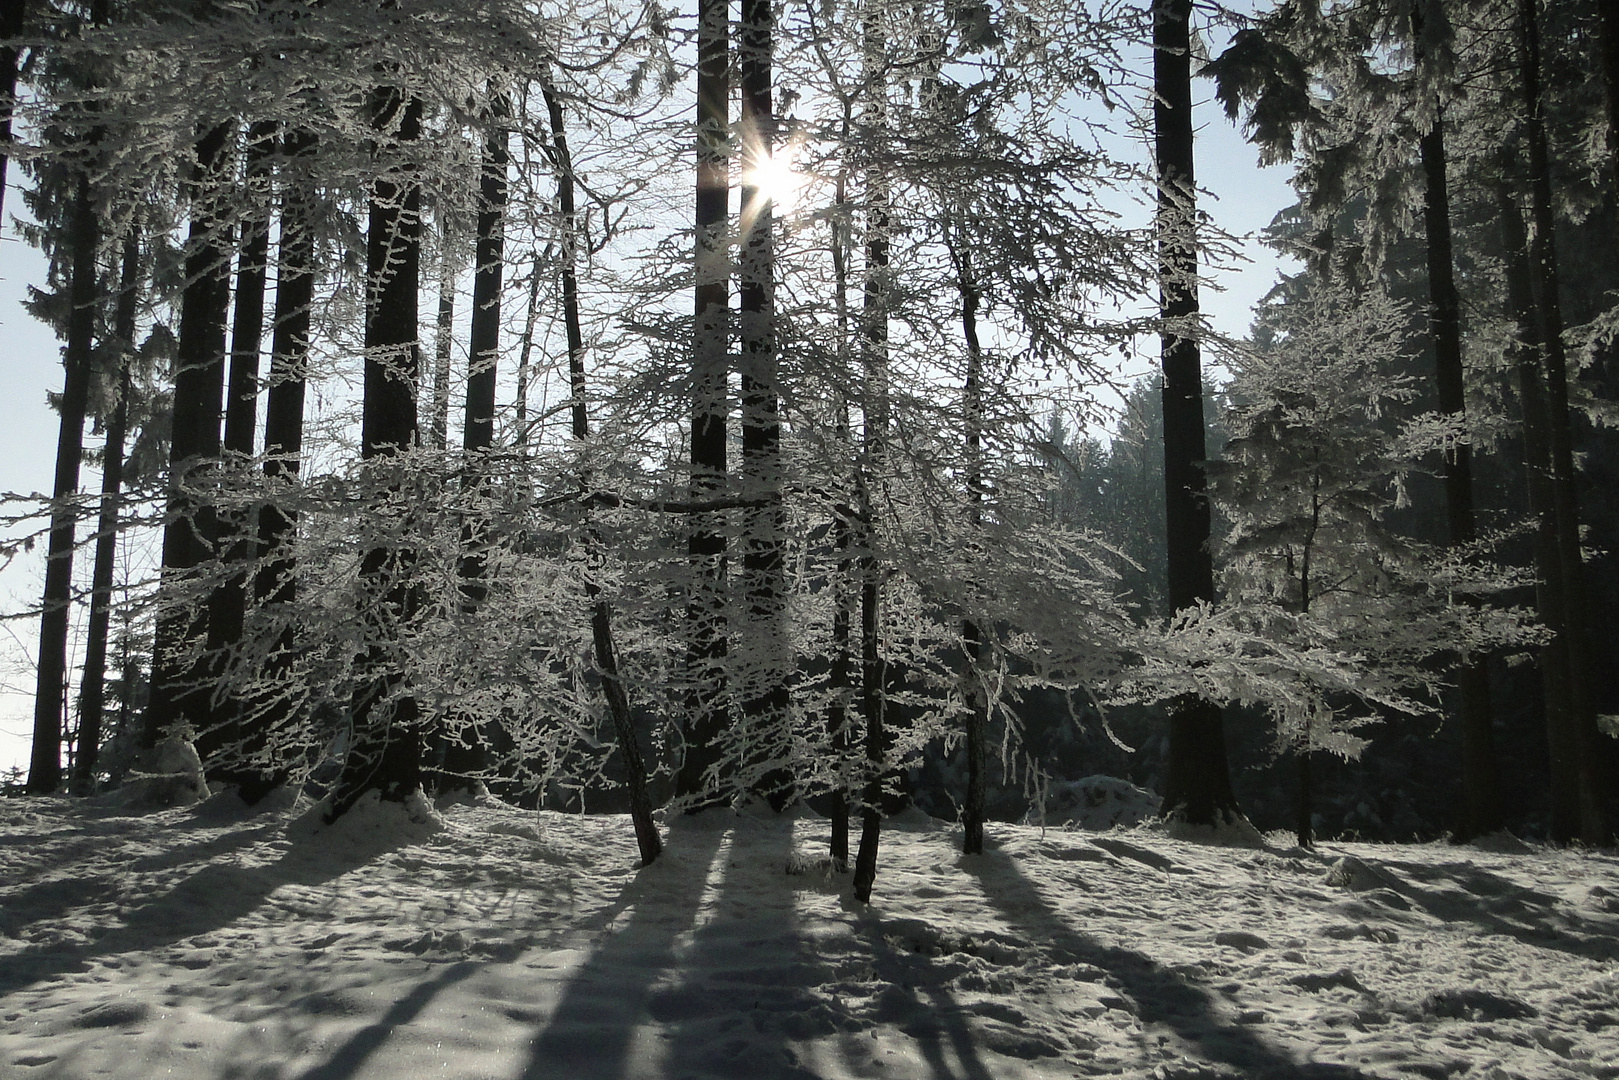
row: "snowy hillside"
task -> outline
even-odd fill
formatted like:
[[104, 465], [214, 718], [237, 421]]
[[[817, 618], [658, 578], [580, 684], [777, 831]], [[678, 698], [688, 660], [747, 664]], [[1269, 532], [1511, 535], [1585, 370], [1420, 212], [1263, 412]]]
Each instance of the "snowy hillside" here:
[[627, 819], [524, 812], [493, 803], [452, 807], [420, 823], [364, 806], [329, 831], [314, 830], [291, 815], [233, 819], [219, 807], [123, 817], [110, 806], [34, 798], [0, 805], [0, 1075], [11, 1078], [155, 1077], [320, 1080], [871, 1077], [964, 1080], [1076, 1077], [1619, 1078], [1619, 857], [1525, 847], [1505, 837], [1481, 847], [1324, 844], [1320, 852], [1203, 846], [1144, 829], [1099, 833], [992, 824], [990, 854], [963, 859], [956, 830], [912, 812], [885, 832], [874, 905], [861, 907], [824, 867], [825, 821], [723, 812], [673, 822], [664, 859], [640, 871]]

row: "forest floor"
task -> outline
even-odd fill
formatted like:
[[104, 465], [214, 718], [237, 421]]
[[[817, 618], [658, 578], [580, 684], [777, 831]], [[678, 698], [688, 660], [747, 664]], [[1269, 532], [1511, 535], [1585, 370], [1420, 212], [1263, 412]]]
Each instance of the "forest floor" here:
[[847, 877], [825, 869], [826, 820], [721, 810], [673, 822], [664, 857], [640, 870], [627, 817], [526, 812], [492, 801], [415, 814], [365, 804], [329, 830], [292, 811], [246, 816], [224, 804], [132, 816], [111, 803], [32, 798], [0, 802], [0, 1076], [7, 1078], [153, 1077], [324, 1080], [692, 1078], [966, 1080], [1108, 1076], [1190, 1080], [1221, 1078], [1619, 1078], [1619, 855], [1532, 847], [1504, 835], [1475, 846], [1323, 843], [1317, 851], [1190, 842], [1147, 828], [1094, 833], [992, 823], [987, 854], [961, 857], [959, 829], [912, 811], [888, 823], [872, 905], [854, 902]]

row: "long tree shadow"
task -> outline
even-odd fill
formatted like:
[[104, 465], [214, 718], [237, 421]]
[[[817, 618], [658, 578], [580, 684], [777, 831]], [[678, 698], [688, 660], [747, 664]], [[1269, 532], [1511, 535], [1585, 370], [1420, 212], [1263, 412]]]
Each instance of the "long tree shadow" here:
[[395, 1003], [381, 1018], [356, 1032], [325, 1061], [306, 1070], [297, 1080], [349, 1080], [398, 1028], [413, 1021], [437, 995], [447, 987], [463, 980], [483, 967], [478, 962], [463, 961], [444, 969], [435, 977], [419, 984], [407, 995]]
[[87, 875], [75, 874], [0, 890], [0, 933], [15, 938], [30, 924], [48, 920], [59, 921], [65, 913], [75, 908], [102, 902], [127, 883], [129, 875], [173, 870], [188, 864], [210, 860], [250, 847], [265, 840], [279, 826], [278, 822], [251, 829], [234, 830], [195, 844], [173, 847], [157, 853], [138, 856], [119, 862], [115, 871]]
[[691, 928], [698, 914], [714, 857], [725, 836], [715, 819], [718, 812], [711, 811], [695, 821], [680, 819], [673, 823], [664, 855], [637, 875], [613, 907], [631, 912], [626, 926], [609, 934], [568, 982], [546, 1028], [534, 1039], [522, 1080], [619, 1080], [628, 1074], [634, 1036], [647, 1020], [657, 981], [677, 965], [676, 939]]
[[1119, 989], [1133, 1000], [1142, 1024], [1163, 1024], [1210, 1062], [1235, 1068], [1246, 1080], [1373, 1080], [1354, 1066], [1324, 1063], [1298, 1063], [1248, 1029], [1223, 1018], [1213, 997], [1144, 953], [1102, 943], [1073, 929], [1005, 852], [987, 842], [984, 855], [962, 861], [968, 871], [978, 877], [983, 894], [1007, 921], [1035, 939], [1049, 942], [1058, 958], [1102, 968], [1113, 976]]
[[[874, 1020], [892, 1024], [917, 1043], [917, 1049], [937, 1080], [994, 1080], [994, 1076], [981, 1054], [978, 1039], [968, 1024], [967, 1015], [946, 984], [951, 974], [929, 958], [897, 949], [888, 938], [892, 926], [863, 906], [858, 928], [871, 948], [875, 971], [886, 985], [878, 999]], [[954, 1053], [960, 1069], [952, 1068], [945, 1051], [946, 1043]]]
[[273, 862], [260, 865], [210, 863], [177, 883], [173, 888], [126, 913], [122, 924], [92, 941], [72, 945], [54, 944], [32, 946], [8, 957], [0, 973], [0, 994], [13, 993], [54, 976], [85, 971], [96, 958], [130, 952], [147, 952], [223, 928], [255, 911], [276, 890], [286, 885], [319, 886], [368, 863], [395, 846], [386, 842], [329, 846], [315, 839], [295, 843]]
[[740, 820], [717, 891], [714, 917], [695, 932], [691, 948], [682, 963], [683, 980], [656, 995], [649, 1005], [652, 1018], [669, 1026], [669, 1074], [679, 1077], [769, 1077], [773, 1080], [813, 1080], [814, 1074], [803, 1069], [788, 1042], [839, 1031], [841, 1021], [810, 988], [827, 980], [826, 967], [812, 956], [798, 934], [796, 879], [789, 874], [794, 852], [794, 824], [791, 816], [760, 816]]

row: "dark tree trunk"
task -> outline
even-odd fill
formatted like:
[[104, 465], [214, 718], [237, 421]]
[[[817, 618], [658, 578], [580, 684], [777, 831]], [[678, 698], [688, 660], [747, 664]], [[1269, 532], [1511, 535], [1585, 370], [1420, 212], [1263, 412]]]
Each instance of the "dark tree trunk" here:
[[738, 268], [738, 316], [740, 335], [742, 477], [746, 497], [759, 503], [742, 512], [742, 569], [747, 645], [741, 677], [744, 762], [752, 790], [780, 811], [794, 798], [791, 773], [784, 763], [792, 745], [788, 722], [788, 681], [792, 667], [785, 634], [785, 576], [777, 349], [774, 304], [774, 217], [770, 193], [754, 181], [755, 173], [773, 155], [774, 127], [772, 92], [773, 18], [771, 0], [742, 0], [738, 68], [741, 91], [740, 131], [744, 163], [742, 193], [743, 236]]
[[852, 563], [849, 554], [851, 531], [845, 517], [840, 513], [834, 523], [835, 545], [839, 555], [832, 627], [832, 656], [828, 688], [832, 699], [827, 712], [828, 735], [840, 779], [831, 793], [829, 854], [835, 869], [841, 873], [849, 866], [849, 800], [847, 787], [843, 779], [852, 744], [848, 705], [852, 684], [851, 629], [853, 604], [849, 586]]
[[515, 432], [514, 443], [519, 448], [526, 447], [528, 436], [527, 405], [530, 359], [539, 304], [539, 286], [541, 277], [542, 255], [537, 249], [532, 254], [532, 272], [528, 290], [525, 325], [515, 374], [516, 384], [514, 419]]
[[[315, 153], [316, 137], [305, 131], [292, 131], [285, 138], [277, 281], [265, 419], [265, 475], [272, 492], [258, 515], [259, 567], [254, 581], [255, 596], [267, 614], [296, 600], [296, 558], [292, 551], [297, 531], [297, 513], [277, 499], [289, 495], [298, 478], [314, 284], [313, 187], [299, 171]], [[255, 723], [267, 740], [271, 740], [296, 717], [291, 696], [279, 691], [280, 676], [291, 670], [297, 640], [293, 626], [281, 625], [263, 676], [269, 693], [255, 702]], [[256, 779], [245, 780], [238, 789], [240, 797], [251, 806], [287, 779], [287, 768], [271, 753]]]
[[1539, 651], [1551, 774], [1551, 791], [1559, 818], [1578, 820], [1578, 748], [1570, 738], [1577, 729], [1572, 718], [1569, 682], [1569, 636], [1565, 623], [1567, 606], [1562, 564], [1559, 555], [1547, 395], [1541, 361], [1543, 346], [1533, 294], [1529, 244], [1518, 202], [1504, 185], [1499, 191], [1498, 211], [1505, 257], [1508, 307], [1518, 325], [1518, 339], [1513, 350], [1521, 404], [1526, 479], [1530, 508], [1536, 523], [1534, 546], [1537, 617], [1554, 635]]
[[216, 532], [214, 507], [195, 492], [206, 470], [216, 465], [220, 450], [221, 399], [223, 394], [232, 235], [224, 202], [234, 124], [224, 123], [209, 130], [195, 145], [196, 164], [190, 186], [191, 207], [185, 287], [181, 304], [172, 413], [167, 524], [164, 531], [162, 562], [167, 606], [157, 619], [149, 700], [142, 732], [142, 745], [152, 747], [173, 728], [190, 734], [208, 727], [211, 695], [207, 658], [190, 655], [207, 642], [207, 609], [185, 598], [189, 573], [213, 557]]
[[[855, 565], [850, 552], [854, 529], [846, 506], [834, 506], [833, 543], [838, 554], [832, 626], [832, 652], [828, 683], [830, 698], [827, 713], [828, 738], [835, 761], [837, 781], [831, 793], [829, 854], [835, 871], [842, 873], [849, 867], [849, 794], [847, 778], [852, 740], [849, 705], [853, 688], [852, 676], [851, 633], [855, 598], [850, 579]], [[836, 180], [831, 252], [834, 271], [834, 299], [838, 329], [838, 369], [840, 378], [849, 372], [848, 258], [850, 249], [847, 219], [848, 201], [845, 175], [841, 173]], [[852, 449], [848, 402], [840, 388], [837, 401], [836, 446]]]
[[[361, 441], [363, 459], [374, 460], [410, 451], [417, 439], [418, 331], [417, 325], [421, 240], [421, 188], [411, 166], [391, 165], [372, 183], [367, 238], [367, 301]], [[369, 594], [371, 640], [356, 667], [352, 740], [327, 814], [330, 821], [345, 813], [363, 793], [375, 790], [384, 801], [405, 802], [421, 787], [421, 736], [418, 703], [407, 685], [398, 654], [398, 637], [415, 617], [420, 601], [417, 588], [408, 581], [415, 558], [406, 545], [376, 547], [363, 555], [359, 574]], [[374, 91], [372, 121], [378, 131], [393, 131], [397, 146], [408, 149], [421, 135], [422, 101], [394, 86]], [[397, 525], [408, 532], [408, 520]]]
[[[1537, 0], [1518, 0], [1525, 135], [1531, 191], [1533, 229], [1530, 244], [1531, 281], [1537, 309], [1547, 391], [1547, 413], [1559, 561], [1562, 571], [1565, 612], [1563, 625], [1567, 636], [1571, 730], [1558, 736], [1573, 755], [1574, 791], [1554, 788], [1552, 835], [1561, 844], [1577, 839], [1592, 845], [1607, 844], [1611, 835], [1604, 819], [1597, 767], [1599, 734], [1595, 721], [1583, 562], [1579, 534], [1579, 506], [1574, 462], [1556, 248], [1548, 147], [1543, 109]], [[1559, 765], [1554, 761], [1554, 784], [1559, 780]]]
[[1296, 839], [1299, 847], [1308, 849], [1313, 847], [1313, 786], [1311, 752], [1309, 745], [1304, 745], [1297, 752], [1298, 780], [1298, 798], [1296, 828]]
[[[463, 488], [474, 500], [487, 487], [485, 456], [493, 446], [504, 258], [504, 230], [509, 160], [509, 112], [504, 98], [491, 86], [492, 106], [486, 119], [489, 125], [479, 172], [479, 199], [474, 246], [474, 286], [470, 324], [468, 384], [463, 414], [462, 446], [465, 452]], [[454, 732], [442, 734], [441, 774], [437, 784], [439, 792], [475, 790], [488, 768], [488, 735], [471, 717], [462, 717]], [[471, 614], [482, 604], [487, 594], [485, 544], [486, 524], [475, 509], [462, 524], [462, 554], [458, 564], [464, 613]], [[440, 323], [440, 371], [444, 376], [443, 401], [448, 401], [449, 328], [445, 297], [445, 282], [441, 282]], [[438, 408], [438, 385], [435, 381], [435, 404]]]
[[[892, 282], [890, 263], [890, 187], [880, 148], [867, 165], [867, 221], [863, 317], [864, 388], [862, 407], [864, 423], [862, 459], [857, 475], [861, 533], [858, 539], [861, 588], [861, 696], [864, 721], [867, 781], [862, 796], [862, 827], [852, 883], [856, 899], [869, 904], [875, 880], [881, 834], [883, 785], [888, 741], [885, 725], [887, 667], [880, 646], [882, 572], [875, 553], [874, 486], [882, 481], [889, 419], [888, 386], [888, 314]], [[869, 141], [882, 142], [889, 122], [885, 82], [882, 71], [887, 46], [881, 7], [867, 7], [862, 28], [867, 95], [863, 118]]]
[[[728, 216], [729, 11], [727, 0], [700, 0], [698, 14], [696, 230], [690, 493], [693, 502], [713, 498], [725, 485], [727, 465], [728, 289], [729, 270], [725, 235]], [[722, 521], [715, 515], [693, 514], [689, 523], [688, 554], [691, 575], [686, 616], [689, 636], [684, 758], [676, 779], [676, 796], [692, 811], [727, 802], [716, 773], [720, 765], [719, 739], [729, 724], [724, 667], [726, 656], [726, 621], [723, 601], [726, 545]]]
[[[982, 372], [982, 351], [978, 330], [979, 290], [972, 271], [971, 253], [964, 240], [952, 255], [957, 269], [967, 364], [964, 391], [964, 415], [967, 450], [967, 476], [969, 544], [978, 545], [984, 489], [982, 450], [983, 435]], [[962, 814], [964, 831], [963, 854], [982, 854], [984, 839], [985, 766], [987, 761], [986, 734], [988, 703], [982, 678], [983, 635], [978, 623], [969, 618], [961, 622], [966, 665], [964, 698], [967, 783]]]
[[[1465, 386], [1459, 298], [1455, 284], [1448, 192], [1444, 118], [1442, 111], [1420, 141], [1420, 156], [1424, 177], [1424, 215], [1430, 303], [1429, 330], [1434, 349], [1437, 396], [1441, 414], [1465, 422]], [[1493, 733], [1493, 719], [1485, 658], [1461, 656], [1452, 672], [1456, 680], [1455, 708], [1462, 735], [1463, 820], [1459, 835], [1463, 840], [1497, 831], [1503, 827]], [[1466, 547], [1476, 540], [1470, 446], [1463, 441], [1446, 450], [1442, 461], [1448, 542], [1453, 547]]]
[[[0, 215], [3, 215], [4, 197], [9, 157], [8, 151], [12, 133], [12, 117], [20, 56], [17, 48], [12, 45], [0, 46]], [[25, 26], [27, 10], [26, 0], [0, 0], [0, 39], [14, 39], [21, 36]]]
[[1597, 3], [1599, 46], [1605, 91], [1607, 142], [1610, 191], [1610, 204], [1619, 212], [1619, 7], [1610, 1]]
[[[663, 851], [646, 782], [646, 770], [615, 648], [610, 606], [592, 575], [601, 562], [601, 539], [587, 519], [583, 534], [587, 564], [585, 587], [590, 604], [593, 649], [618, 747], [624, 759], [632, 820], [643, 867], [653, 862]], [[558, 176], [558, 199], [562, 222], [561, 271], [564, 320], [568, 349], [573, 437], [582, 444], [589, 438], [587, 378], [576, 269], [578, 227], [573, 166], [565, 131], [565, 119], [561, 101], [549, 88], [545, 92], [553, 138], [553, 150]], [[582, 487], [589, 488], [589, 476], [581, 476]]]
[[451, 227], [441, 216], [440, 231], [440, 268], [430, 420], [428, 445], [435, 450], [444, 450], [448, 444], [448, 420], [455, 309], [455, 289], [458, 269], [452, 251], [454, 240]]
[[102, 482], [83, 673], [80, 686], [77, 756], [74, 762], [72, 789], [75, 795], [93, 794], [102, 731], [105, 702], [105, 680], [125, 448], [132, 383], [131, 363], [140, 277], [140, 240], [138, 226], [132, 224], [123, 242], [120, 288], [114, 320], [115, 343], [119, 353], [117, 398], [107, 422], [102, 457]]
[[94, 192], [87, 172], [78, 176], [71, 215], [69, 292], [71, 303], [63, 361], [65, 369], [64, 390], [58, 406], [60, 420], [41, 619], [31, 761], [26, 791], [40, 795], [56, 791], [62, 782], [61, 754], [68, 668], [68, 635], [71, 607], [71, 586], [77, 515], [75, 501], [78, 491], [97, 304], [99, 300], [97, 254], [101, 236], [94, 205]]
[[[1188, 324], [1199, 311], [1195, 233], [1196, 203], [1191, 79], [1190, 0], [1157, 0], [1154, 5], [1155, 142], [1159, 189], [1157, 219], [1162, 316], [1168, 324], [1162, 334], [1163, 404], [1169, 607], [1176, 613], [1214, 599], [1209, 507], [1203, 463], [1206, 453], [1199, 345]], [[1199, 825], [1214, 825], [1241, 817], [1229, 777], [1221, 708], [1210, 701], [1190, 697], [1171, 706], [1167, 771], [1163, 804], [1165, 815]]]
[[[270, 231], [270, 163], [277, 146], [276, 125], [272, 122], [256, 122], [250, 127], [246, 151], [246, 200], [257, 209], [244, 216], [241, 229], [229, 368], [226, 386], [223, 447], [227, 454], [248, 458], [255, 450], [258, 389]], [[228, 678], [232, 665], [231, 651], [239, 646], [244, 628], [249, 585], [247, 564], [255, 554], [254, 524], [244, 515], [221, 516], [218, 521], [219, 553], [228, 570], [209, 600], [208, 653], [216, 681]], [[242, 789], [259, 781], [259, 771], [250, 764], [263, 741], [243, 723], [243, 701], [239, 688], [224, 684], [216, 689], [214, 724], [197, 732], [196, 744], [210, 779]]]

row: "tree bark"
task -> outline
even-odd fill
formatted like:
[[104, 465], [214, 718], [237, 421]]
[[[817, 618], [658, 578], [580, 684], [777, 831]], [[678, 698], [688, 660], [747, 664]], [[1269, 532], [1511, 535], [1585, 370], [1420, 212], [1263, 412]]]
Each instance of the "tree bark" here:
[[530, 359], [539, 303], [539, 286], [542, 257], [537, 248], [532, 254], [533, 267], [528, 290], [525, 325], [521, 341], [516, 371], [516, 386], [514, 414], [514, 443], [520, 449], [527, 446], [528, 437], [527, 406]]
[[[849, 868], [849, 826], [850, 804], [847, 778], [852, 740], [849, 706], [853, 688], [852, 675], [851, 634], [855, 596], [850, 584], [855, 562], [850, 555], [854, 529], [844, 506], [834, 507], [832, 530], [837, 559], [832, 626], [832, 654], [828, 682], [830, 700], [827, 711], [827, 735], [835, 761], [836, 781], [831, 793], [829, 855], [835, 870], [841, 873]], [[840, 171], [835, 184], [831, 251], [834, 273], [834, 301], [838, 332], [838, 372], [840, 381], [850, 372], [848, 282], [849, 234], [847, 214], [849, 208], [846, 174]], [[849, 457], [853, 461], [848, 402], [839, 384], [836, 407], [836, 446], [851, 450]]]
[[[729, 71], [729, 17], [727, 0], [700, 0], [698, 14], [696, 233], [690, 464], [690, 498], [696, 503], [712, 497], [725, 486], [727, 469], [728, 287], [729, 272], [726, 241], [729, 187], [728, 131]], [[729, 801], [719, 789], [720, 739], [730, 722], [724, 669], [727, 653], [726, 617], [723, 603], [726, 545], [722, 521], [713, 515], [692, 515], [688, 537], [689, 587], [686, 616], [688, 635], [687, 705], [683, 731], [684, 757], [676, 778], [676, 795], [691, 812]]]
[[[417, 325], [421, 240], [421, 188], [410, 166], [392, 165], [372, 183], [367, 238], [367, 299], [361, 457], [369, 461], [408, 452], [417, 439], [418, 331]], [[419, 705], [407, 684], [398, 654], [398, 635], [416, 616], [420, 591], [408, 581], [415, 558], [406, 545], [374, 547], [363, 555], [359, 574], [369, 593], [371, 640], [356, 667], [352, 741], [328, 811], [329, 822], [344, 814], [362, 794], [375, 789], [384, 801], [405, 802], [421, 787], [421, 738]], [[392, 85], [375, 90], [372, 106], [373, 126], [380, 131], [393, 130], [397, 145], [407, 147], [421, 137], [422, 100]]]
[[[1214, 599], [1212, 559], [1209, 548], [1210, 514], [1203, 468], [1206, 452], [1199, 345], [1188, 325], [1199, 312], [1195, 234], [1196, 204], [1191, 76], [1190, 0], [1155, 0], [1153, 14], [1155, 146], [1159, 188], [1157, 212], [1161, 313], [1167, 325], [1162, 333], [1163, 403], [1169, 606], [1176, 613]], [[1240, 817], [1229, 774], [1221, 709], [1210, 700], [1191, 698], [1174, 703], [1170, 714], [1168, 764], [1163, 804], [1165, 816], [1200, 825], [1214, 825]]]
[[[1448, 191], [1444, 117], [1441, 110], [1429, 131], [1421, 137], [1419, 150], [1424, 179], [1424, 215], [1429, 296], [1429, 331], [1435, 354], [1435, 382], [1440, 413], [1465, 424], [1465, 386], [1459, 298], [1455, 283]], [[1455, 709], [1462, 736], [1463, 819], [1458, 837], [1465, 840], [1504, 828], [1494, 745], [1493, 720], [1486, 664], [1482, 657], [1460, 656], [1452, 671], [1456, 681]], [[1442, 461], [1448, 545], [1466, 548], [1476, 540], [1470, 446], [1464, 440], [1445, 450]]]
[[[277, 139], [275, 123], [260, 121], [250, 126], [246, 148], [245, 199], [257, 208], [244, 216], [241, 229], [229, 368], [226, 386], [223, 447], [227, 454], [247, 458], [253, 454], [256, 440], [257, 404], [270, 231], [270, 170]], [[255, 556], [254, 524], [245, 514], [218, 519], [219, 554], [227, 571], [210, 598], [208, 620], [208, 657], [215, 685], [213, 724], [197, 732], [196, 746], [211, 779], [243, 790], [259, 781], [259, 772], [250, 763], [263, 748], [261, 734], [244, 725], [241, 689], [222, 682], [230, 677], [232, 653], [240, 644], [246, 618], [249, 572], [243, 565]]]
[[1561, 844], [1577, 839], [1594, 846], [1607, 843], [1611, 836], [1604, 817], [1596, 765], [1599, 734], [1595, 722], [1583, 561], [1579, 532], [1579, 508], [1570, 416], [1548, 150], [1541, 85], [1541, 53], [1536, 0], [1518, 0], [1524, 127], [1531, 193], [1532, 221], [1530, 264], [1547, 390], [1547, 414], [1559, 561], [1562, 571], [1568, 656], [1570, 717], [1573, 730], [1561, 736], [1574, 756], [1575, 791], [1554, 791], [1552, 835]]
[[124, 462], [132, 381], [131, 362], [140, 276], [140, 239], [138, 225], [132, 224], [124, 239], [120, 287], [114, 322], [114, 336], [119, 353], [117, 398], [107, 422], [102, 457], [102, 482], [84, 663], [80, 686], [78, 748], [73, 771], [72, 790], [75, 795], [88, 795], [94, 792], [105, 705], [105, 679]]
[[69, 294], [71, 303], [63, 361], [65, 370], [64, 389], [59, 404], [59, 430], [41, 617], [31, 761], [26, 790], [34, 795], [56, 792], [62, 780], [61, 754], [68, 671], [68, 635], [71, 607], [72, 570], [77, 518], [75, 499], [78, 492], [97, 305], [99, 301], [97, 254], [101, 234], [94, 207], [94, 191], [87, 171], [79, 172], [71, 213]]
[[1578, 748], [1571, 736], [1577, 730], [1571, 710], [1565, 586], [1559, 553], [1547, 395], [1541, 360], [1543, 348], [1534, 300], [1528, 241], [1517, 199], [1504, 185], [1498, 191], [1498, 212], [1505, 258], [1508, 307], [1518, 326], [1518, 337], [1513, 349], [1520, 399], [1526, 478], [1530, 509], [1536, 524], [1534, 543], [1537, 618], [1554, 636], [1538, 650], [1555, 816], [1568, 821], [1578, 820]]
[[[3, 212], [10, 142], [12, 135], [12, 120], [16, 97], [15, 91], [20, 57], [19, 50], [13, 45], [0, 46], [0, 222], [4, 221]], [[14, 39], [21, 36], [26, 25], [27, 5], [26, 0], [0, 0], [0, 39]]]
[[[954, 253], [962, 311], [963, 330], [967, 353], [967, 368], [964, 383], [964, 414], [967, 455], [968, 542], [975, 551], [980, 542], [978, 534], [981, 525], [984, 488], [983, 453], [982, 350], [978, 330], [979, 290], [972, 270], [971, 253], [963, 239]], [[979, 624], [969, 617], [961, 623], [965, 656], [964, 688], [967, 783], [962, 814], [964, 854], [982, 854], [984, 841], [984, 808], [987, 755], [986, 736], [988, 701], [982, 678], [983, 635]]]
[[1614, 210], [1619, 214], [1619, 10], [1612, 2], [1598, 2], [1597, 7], [1599, 45], [1605, 92], [1606, 116], [1606, 138], [1608, 154], [1610, 201]]
[[772, 79], [774, 32], [771, 0], [742, 0], [738, 66], [741, 95], [740, 134], [744, 159], [742, 191], [743, 234], [738, 266], [738, 317], [740, 336], [742, 486], [745, 496], [759, 504], [742, 512], [742, 580], [747, 647], [740, 657], [744, 761], [751, 789], [780, 811], [794, 799], [792, 776], [786, 762], [791, 746], [788, 682], [792, 665], [785, 633], [785, 574], [777, 347], [775, 322], [774, 211], [771, 193], [756, 180], [773, 155], [774, 128]]
[[[314, 281], [313, 187], [301, 172], [316, 150], [316, 135], [297, 129], [285, 135], [276, 293], [266, 407], [264, 472], [270, 494], [258, 515], [258, 566], [253, 589], [263, 612], [273, 615], [297, 599], [297, 561], [293, 549], [297, 532], [297, 512], [280, 501], [291, 495], [299, 474]], [[254, 700], [254, 722], [264, 741], [270, 743], [297, 715], [292, 696], [281, 689], [284, 675], [292, 670], [297, 642], [294, 626], [280, 625], [263, 674], [268, 692]], [[239, 796], [250, 806], [286, 781], [288, 769], [275, 753], [267, 753], [255, 779], [247, 779], [238, 786]]]
[[455, 309], [455, 293], [458, 270], [452, 249], [455, 240], [446, 214], [440, 217], [440, 267], [438, 304], [435, 331], [435, 350], [428, 446], [443, 451], [448, 445], [448, 420]]
[[[463, 491], [475, 504], [488, 487], [486, 454], [493, 447], [504, 261], [504, 230], [509, 168], [509, 111], [504, 96], [490, 84], [491, 106], [485, 119], [489, 125], [479, 171], [474, 247], [474, 285], [470, 323], [468, 381], [462, 421]], [[439, 766], [438, 793], [475, 791], [488, 767], [488, 733], [471, 716], [462, 716], [449, 731], [437, 731]], [[487, 596], [485, 543], [486, 523], [476, 508], [462, 522], [462, 551], [458, 564], [463, 614], [474, 614]], [[447, 406], [451, 302], [445, 300], [447, 283], [454, 287], [448, 271], [440, 286], [439, 369], [445, 386], [441, 396], [436, 377], [434, 407]], [[445, 437], [437, 435], [441, 449]]]
[[862, 120], [872, 155], [866, 165], [867, 207], [863, 325], [863, 444], [857, 483], [860, 511], [859, 558], [861, 589], [861, 699], [865, 723], [866, 781], [862, 799], [862, 826], [852, 884], [856, 898], [869, 904], [875, 881], [882, 826], [882, 801], [888, 741], [885, 725], [887, 667], [880, 645], [882, 571], [875, 554], [874, 486], [882, 481], [889, 419], [888, 386], [888, 317], [892, 282], [890, 262], [891, 205], [886, 162], [882, 159], [889, 120], [885, 75], [886, 35], [881, 6], [868, 2], [861, 17], [866, 91]]
[[1299, 847], [1309, 849], [1313, 847], [1313, 794], [1314, 790], [1311, 764], [1311, 751], [1307, 743], [1297, 751], [1298, 797], [1296, 828], [1296, 839]]
[[196, 145], [194, 170], [190, 183], [191, 217], [179, 327], [171, 430], [168, 506], [162, 552], [163, 582], [166, 606], [157, 619], [150, 691], [142, 733], [142, 746], [150, 748], [172, 730], [189, 736], [208, 726], [211, 691], [207, 658], [190, 655], [208, 640], [207, 608], [184, 597], [189, 574], [212, 557], [217, 529], [213, 505], [195, 491], [207, 470], [216, 466], [221, 446], [220, 429], [226, 347], [226, 321], [230, 298], [229, 273], [233, 239], [224, 202], [234, 124], [225, 122], [204, 133]]

